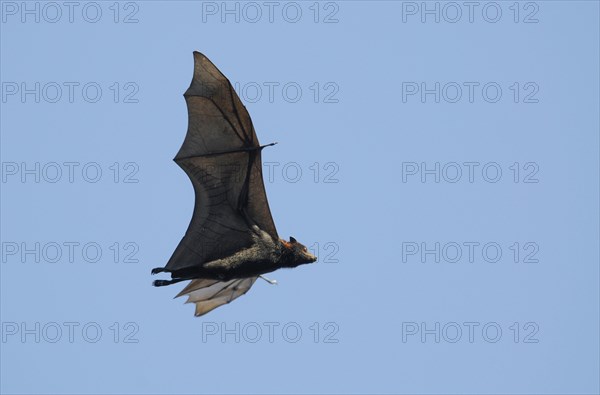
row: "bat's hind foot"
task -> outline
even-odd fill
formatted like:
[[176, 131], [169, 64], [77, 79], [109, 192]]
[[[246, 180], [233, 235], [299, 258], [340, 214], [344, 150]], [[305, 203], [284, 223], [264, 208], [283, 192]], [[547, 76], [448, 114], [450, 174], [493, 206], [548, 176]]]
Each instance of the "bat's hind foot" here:
[[162, 272], [166, 272], [166, 269], [163, 267], [159, 267], [152, 269], [151, 274], [154, 275]]
[[157, 280], [153, 281], [153, 286], [158, 287], [170, 285], [176, 283], [187, 280], [185, 279], [175, 279], [171, 280]]

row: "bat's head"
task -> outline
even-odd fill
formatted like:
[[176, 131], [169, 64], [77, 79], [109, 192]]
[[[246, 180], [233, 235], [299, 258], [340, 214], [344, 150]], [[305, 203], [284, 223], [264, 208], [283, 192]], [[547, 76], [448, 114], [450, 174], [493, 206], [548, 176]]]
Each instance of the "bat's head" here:
[[291, 237], [290, 238], [289, 242], [282, 240], [284, 246], [288, 253], [287, 255], [288, 257], [286, 267], [296, 267], [303, 264], [314, 263], [318, 258], [310, 252], [305, 245], [301, 244], [295, 238]]

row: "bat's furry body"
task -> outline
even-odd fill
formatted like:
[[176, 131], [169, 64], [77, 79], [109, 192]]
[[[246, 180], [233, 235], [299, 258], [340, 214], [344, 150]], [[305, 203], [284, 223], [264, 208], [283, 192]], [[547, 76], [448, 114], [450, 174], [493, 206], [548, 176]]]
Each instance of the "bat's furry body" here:
[[261, 230], [257, 226], [253, 226], [252, 236], [254, 243], [250, 248], [244, 249], [229, 256], [213, 261], [205, 263], [196, 274], [199, 277], [224, 281], [228, 281], [234, 278], [241, 278], [257, 276], [268, 273], [284, 267], [297, 267], [303, 259], [300, 255], [301, 250], [292, 248], [293, 244], [282, 240], [275, 240], [267, 233]]

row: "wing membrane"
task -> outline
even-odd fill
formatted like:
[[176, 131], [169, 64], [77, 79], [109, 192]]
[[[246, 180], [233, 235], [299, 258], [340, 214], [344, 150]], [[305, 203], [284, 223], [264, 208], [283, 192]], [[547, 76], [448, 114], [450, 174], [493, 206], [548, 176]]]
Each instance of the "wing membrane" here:
[[274, 238], [278, 237], [269, 207], [262, 177], [260, 145], [249, 115], [227, 78], [202, 54], [194, 51], [194, 76], [190, 86], [184, 95], [187, 103], [189, 116], [187, 133], [184, 142], [175, 159], [176, 163], [186, 172], [192, 182], [195, 193], [195, 205], [192, 219], [184, 236], [166, 266], [171, 272], [200, 265], [210, 261], [226, 257], [251, 246], [250, 225], [256, 224]]
[[191, 281], [176, 297], [187, 295], [188, 299], [185, 303], [195, 303], [196, 307], [195, 312], [195, 316], [201, 316], [222, 305], [229, 303], [247, 292], [256, 281], [257, 277], [237, 279], [223, 282], [213, 280], [199, 279]]

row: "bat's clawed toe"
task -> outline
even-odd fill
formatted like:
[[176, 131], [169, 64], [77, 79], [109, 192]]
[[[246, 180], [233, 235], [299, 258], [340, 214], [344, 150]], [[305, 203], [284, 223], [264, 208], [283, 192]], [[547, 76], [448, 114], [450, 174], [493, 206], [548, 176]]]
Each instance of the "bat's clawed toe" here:
[[151, 270], [151, 274], [153, 275], [163, 272], [165, 272], [165, 268], [163, 267], [158, 267], [156, 268], [155, 268]]

